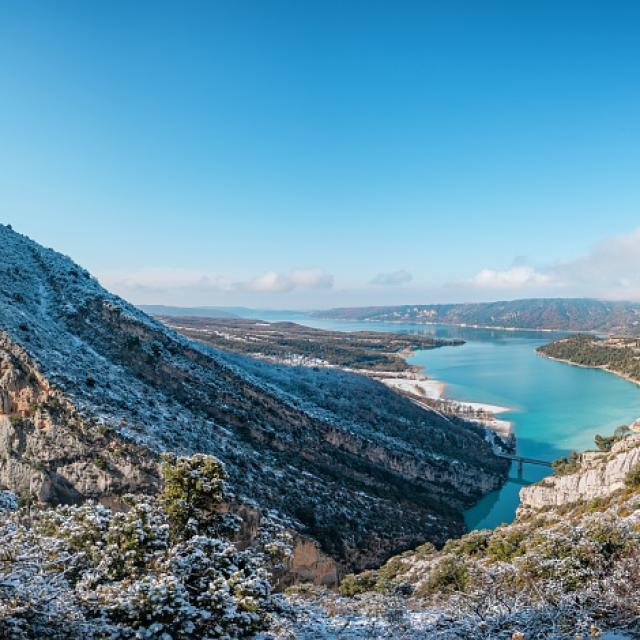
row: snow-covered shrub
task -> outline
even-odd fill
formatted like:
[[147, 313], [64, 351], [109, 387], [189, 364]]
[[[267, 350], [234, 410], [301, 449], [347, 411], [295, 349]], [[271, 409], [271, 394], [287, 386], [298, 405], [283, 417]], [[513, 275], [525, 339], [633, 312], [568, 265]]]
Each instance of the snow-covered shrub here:
[[0, 513], [9, 512], [14, 511], [18, 509], [18, 500], [15, 494], [10, 491], [2, 490], [0, 493]]
[[28, 512], [16, 511], [0, 525], [0, 638], [82, 638], [189, 640], [248, 637], [267, 627], [271, 588], [268, 575], [262, 565], [263, 557], [252, 549], [241, 551], [222, 533], [227, 518], [216, 510], [224, 496], [224, 470], [216, 460], [199, 455], [192, 458], [165, 458], [163, 472], [168, 483], [159, 499], [127, 497], [128, 511], [117, 513], [94, 503]]
[[219, 512], [220, 505], [227, 496], [224, 467], [216, 458], [207, 455], [197, 454], [189, 457], [164, 454], [162, 458], [162, 472], [164, 487], [160, 500], [164, 511], [169, 517], [171, 525], [171, 539], [177, 540], [190, 534], [201, 533], [229, 533], [226, 529], [230, 522]]
[[[337, 636], [361, 639], [376, 637], [401, 640], [510, 640], [518, 634], [528, 640], [571, 640], [575, 638], [608, 637], [598, 629], [606, 628], [623, 629], [630, 634], [619, 637], [640, 637], [640, 494], [628, 488], [601, 500], [574, 504], [562, 509], [519, 516], [514, 523], [493, 530], [477, 531], [448, 542], [442, 550], [425, 546], [393, 558], [380, 568], [345, 577], [340, 588], [341, 598], [322, 590], [309, 594], [297, 591], [288, 596], [293, 609], [290, 619], [282, 622], [285, 628], [279, 637], [286, 638], [289, 631], [303, 638], [329, 638]], [[397, 611], [405, 611], [401, 622], [394, 617]]]

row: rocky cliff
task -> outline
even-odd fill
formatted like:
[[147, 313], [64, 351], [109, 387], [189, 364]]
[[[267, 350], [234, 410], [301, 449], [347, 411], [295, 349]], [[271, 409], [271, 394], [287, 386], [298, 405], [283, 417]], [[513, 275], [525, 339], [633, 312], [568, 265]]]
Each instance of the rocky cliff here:
[[325, 574], [327, 556], [355, 570], [379, 562], [392, 553], [427, 540], [439, 543], [463, 530], [462, 510], [486, 492], [499, 486], [507, 472], [505, 462], [495, 458], [478, 429], [459, 420], [453, 424], [393, 393], [375, 381], [341, 371], [279, 366], [224, 352], [187, 340], [105, 290], [86, 271], [65, 257], [0, 225], [0, 325], [3, 368], [0, 381], [2, 461], [0, 481], [24, 494], [52, 501], [74, 501], [88, 497], [111, 499], [135, 487], [151, 491], [156, 480], [152, 457], [162, 450], [210, 453], [223, 460], [238, 501], [260, 510], [276, 510], [306, 540], [317, 540], [321, 552], [306, 555], [305, 568], [317, 564]]
[[596, 452], [590, 451], [582, 453], [579, 458], [579, 468], [577, 472], [559, 476], [549, 476], [539, 483], [524, 488], [520, 490], [521, 511], [566, 505], [581, 501], [587, 501], [608, 496], [624, 488], [627, 475], [631, 469], [640, 464], [640, 432], [622, 439], [613, 445], [610, 452]]
[[378, 569], [344, 577], [339, 588], [340, 596], [325, 590], [291, 592], [289, 599], [294, 614], [282, 621], [283, 630], [277, 637], [331, 638], [346, 632], [353, 640], [380, 637], [408, 640], [427, 638], [443, 640], [473, 639], [477, 640], [546, 638], [556, 640], [584, 638], [640, 638], [640, 433], [621, 435], [610, 451], [582, 453], [577, 471], [548, 479], [521, 490], [522, 505], [514, 522], [489, 530], [474, 531], [450, 541], [440, 550], [426, 544], [390, 559]]
[[130, 442], [125, 442], [111, 429], [79, 414], [71, 402], [58, 390], [53, 388], [24, 351], [4, 335], [0, 335], [0, 485], [13, 491], [24, 498], [54, 503], [73, 504], [88, 498], [96, 499], [108, 504], [117, 504], [119, 496], [132, 491], [154, 493], [158, 485], [158, 469], [154, 459], [145, 448]]

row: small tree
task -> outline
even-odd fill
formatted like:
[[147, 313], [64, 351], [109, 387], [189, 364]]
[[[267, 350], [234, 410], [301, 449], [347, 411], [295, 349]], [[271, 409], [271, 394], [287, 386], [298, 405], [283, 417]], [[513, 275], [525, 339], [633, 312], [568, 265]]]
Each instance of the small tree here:
[[160, 504], [170, 520], [171, 528], [170, 534], [173, 542], [183, 540], [199, 533], [215, 534], [228, 533], [234, 528], [232, 519], [223, 515], [220, 511], [221, 505], [229, 497], [225, 481], [226, 475], [223, 464], [212, 456], [199, 454], [188, 457], [182, 457], [171, 454], [163, 454], [161, 471], [164, 482], [164, 488], [160, 497]]

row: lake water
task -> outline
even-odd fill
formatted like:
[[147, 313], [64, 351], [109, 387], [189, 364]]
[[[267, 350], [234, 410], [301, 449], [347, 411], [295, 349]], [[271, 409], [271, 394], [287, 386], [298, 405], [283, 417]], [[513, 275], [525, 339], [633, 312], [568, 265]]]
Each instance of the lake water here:
[[[640, 387], [603, 371], [576, 367], [548, 360], [537, 355], [535, 348], [561, 335], [542, 332], [517, 332], [483, 329], [462, 328], [444, 325], [427, 325], [330, 321], [313, 319], [300, 314], [288, 314], [287, 319], [318, 328], [349, 331], [360, 330], [396, 331], [446, 338], [462, 338], [467, 342], [463, 345], [415, 352], [407, 361], [425, 368], [426, 374], [445, 383], [445, 396], [454, 399], [491, 403], [509, 407], [511, 412], [499, 416], [513, 422], [519, 455], [551, 461], [574, 450], [593, 448], [595, 434], [610, 435], [619, 425], [628, 424], [640, 416]], [[519, 501], [518, 494], [522, 485], [539, 480], [550, 473], [549, 468], [525, 464], [522, 477], [518, 477], [514, 464], [509, 479], [499, 491], [489, 494], [465, 514], [468, 528], [491, 528], [513, 519]]]

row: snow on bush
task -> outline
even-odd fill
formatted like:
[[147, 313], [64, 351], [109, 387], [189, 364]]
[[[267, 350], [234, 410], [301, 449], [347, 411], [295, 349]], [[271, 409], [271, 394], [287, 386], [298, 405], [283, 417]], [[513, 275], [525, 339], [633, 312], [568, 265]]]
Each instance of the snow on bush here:
[[140, 639], [178, 640], [250, 637], [268, 626], [272, 592], [263, 556], [252, 549], [240, 551], [223, 532], [228, 530], [228, 516], [218, 510], [224, 495], [224, 470], [218, 461], [205, 455], [182, 459], [166, 455], [163, 466], [166, 487], [159, 499], [127, 497], [128, 511], [115, 512], [93, 503], [32, 511], [17, 510], [0, 521], [0, 637], [10, 639], [107, 638], [111, 640]]
[[622, 629], [627, 637], [640, 637], [640, 496], [635, 490], [626, 489], [608, 498], [573, 505], [568, 508], [520, 517], [512, 524], [489, 530], [472, 532], [461, 538], [450, 540], [440, 552], [429, 543], [392, 559], [380, 568], [344, 577], [340, 589], [341, 596], [322, 590], [297, 589], [288, 595], [288, 615], [281, 616], [276, 637], [318, 640], [337, 637], [348, 639], [385, 638], [403, 640], [510, 640], [514, 638], [568, 640], [607, 637], [600, 629]]
[[0, 491], [0, 514], [7, 512], [16, 511], [18, 508], [18, 501], [16, 496], [12, 491]]

